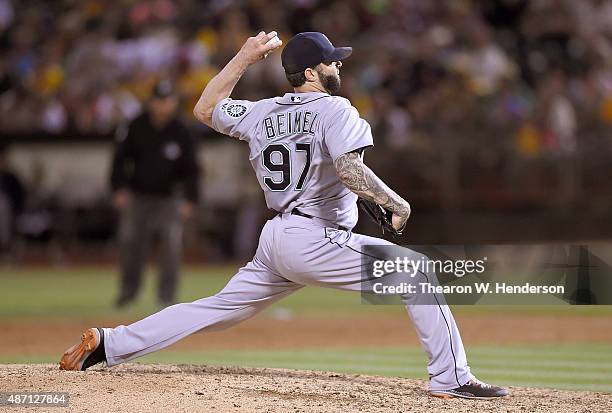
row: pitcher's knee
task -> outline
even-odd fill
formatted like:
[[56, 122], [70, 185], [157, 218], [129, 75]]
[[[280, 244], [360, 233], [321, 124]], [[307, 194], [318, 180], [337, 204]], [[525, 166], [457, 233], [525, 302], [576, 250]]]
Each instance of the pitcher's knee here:
[[212, 321], [206, 328], [212, 330], [223, 330], [243, 321], [257, 314], [259, 310], [256, 306], [243, 302], [230, 300], [220, 297], [218, 293], [217, 295], [212, 296], [197, 300], [190, 304], [197, 306], [199, 311], [205, 311], [207, 316]]

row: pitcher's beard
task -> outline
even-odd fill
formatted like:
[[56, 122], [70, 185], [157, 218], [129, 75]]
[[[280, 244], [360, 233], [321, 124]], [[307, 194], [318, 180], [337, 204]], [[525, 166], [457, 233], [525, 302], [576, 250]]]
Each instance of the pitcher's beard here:
[[338, 74], [325, 74], [317, 70], [319, 77], [321, 83], [324, 89], [331, 95], [335, 94], [340, 90], [341, 86], [341, 80]]

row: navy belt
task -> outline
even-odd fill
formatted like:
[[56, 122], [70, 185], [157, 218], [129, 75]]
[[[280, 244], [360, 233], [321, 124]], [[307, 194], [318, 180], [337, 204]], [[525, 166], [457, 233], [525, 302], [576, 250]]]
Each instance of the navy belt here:
[[[290, 214], [293, 215], [301, 216], [312, 220], [317, 220], [326, 221], [321, 219], [305, 213], [300, 211], [297, 209], [293, 209]], [[340, 230], [347, 231], [349, 231], [349, 229], [345, 227], [339, 225], [333, 224], [330, 223], [329, 227], [334, 227]]]

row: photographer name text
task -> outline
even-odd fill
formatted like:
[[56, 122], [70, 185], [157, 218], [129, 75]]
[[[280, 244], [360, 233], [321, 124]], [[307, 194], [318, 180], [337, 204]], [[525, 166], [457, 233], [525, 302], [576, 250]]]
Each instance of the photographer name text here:
[[562, 285], [534, 285], [527, 283], [520, 285], [512, 285], [500, 282], [494, 283], [483, 282], [472, 285], [435, 285], [425, 282], [415, 284], [403, 283], [396, 285], [386, 285], [383, 283], [375, 283], [372, 291], [376, 294], [474, 294], [472, 293], [481, 294], [565, 294], [565, 287]]

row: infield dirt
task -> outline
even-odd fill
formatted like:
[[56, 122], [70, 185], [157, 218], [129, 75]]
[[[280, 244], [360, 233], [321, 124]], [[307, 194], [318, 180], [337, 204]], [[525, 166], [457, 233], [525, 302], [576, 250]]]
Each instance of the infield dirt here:
[[[38, 390], [68, 392], [70, 396], [68, 408], [55, 408], [51, 411], [86, 412], [112, 411], [133, 413], [143, 411], [210, 412], [437, 412], [449, 411], [470, 413], [479, 412], [612, 412], [612, 394], [528, 388], [510, 388], [510, 396], [494, 401], [445, 400], [429, 397], [426, 392], [426, 384], [423, 380], [276, 369], [233, 368], [182, 365], [152, 365], [126, 364], [110, 369], [94, 368], [84, 372], [60, 372], [56, 365], [0, 365], [0, 390], [7, 391], [33, 392]], [[27, 411], [48, 411], [50, 408], [32, 408]], [[5, 407], [5, 411], [17, 411], [12, 407]]]
[[[264, 317], [257, 317], [225, 331], [193, 335], [173, 346], [174, 350], [274, 349], [328, 347], [418, 345], [418, 339], [407, 315], [400, 312], [398, 314], [381, 316], [339, 317], [299, 317], [288, 320], [276, 320]], [[590, 342], [612, 343], [612, 320], [608, 317], [586, 317], [534, 315], [494, 315], [460, 315], [456, 317], [466, 346], [478, 344], [498, 344], [527, 343], [534, 344]], [[64, 350], [76, 341], [84, 329], [94, 326], [113, 326], [134, 320], [67, 319], [46, 319], [42, 320], [0, 320], [0, 329], [4, 336], [0, 343], [0, 355], [39, 355], [56, 354], [58, 358]], [[38, 339], [42, 334], [46, 341], [42, 344]]]

